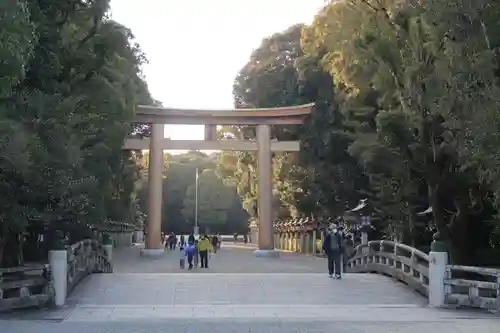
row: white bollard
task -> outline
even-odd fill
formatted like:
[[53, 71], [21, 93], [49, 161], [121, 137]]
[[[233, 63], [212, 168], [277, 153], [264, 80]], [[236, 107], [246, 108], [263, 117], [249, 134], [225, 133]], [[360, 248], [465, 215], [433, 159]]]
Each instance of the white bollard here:
[[429, 255], [429, 306], [434, 307], [441, 307], [445, 305], [445, 288], [444, 281], [446, 277], [446, 270], [448, 263], [448, 254], [445, 252], [437, 252], [431, 251]]
[[67, 292], [67, 273], [68, 269], [67, 258], [67, 250], [50, 250], [49, 253], [49, 263], [51, 271], [52, 277], [52, 281], [55, 294], [55, 305], [58, 307], [64, 306], [66, 300]]
[[106, 252], [107, 257], [109, 261], [109, 262], [113, 262], [112, 261], [113, 245], [111, 244], [104, 244], [103, 247]]
[[142, 239], [143, 233], [142, 231], [135, 231], [135, 242], [138, 243], [142, 243]]

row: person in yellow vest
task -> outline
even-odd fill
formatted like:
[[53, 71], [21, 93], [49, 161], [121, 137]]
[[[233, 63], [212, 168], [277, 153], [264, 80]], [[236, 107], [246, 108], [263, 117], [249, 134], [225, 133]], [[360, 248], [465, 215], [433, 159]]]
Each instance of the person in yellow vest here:
[[200, 239], [198, 245], [200, 258], [201, 268], [208, 268], [208, 262], [209, 252], [212, 251], [212, 245], [209, 238], [205, 233]]

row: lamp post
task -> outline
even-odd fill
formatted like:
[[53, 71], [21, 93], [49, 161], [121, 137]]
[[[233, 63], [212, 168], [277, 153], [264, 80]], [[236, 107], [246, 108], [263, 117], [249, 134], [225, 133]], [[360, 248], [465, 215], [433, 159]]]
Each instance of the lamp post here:
[[197, 236], [199, 235], [198, 216], [198, 198], [199, 178], [199, 169], [200, 168], [196, 167], [195, 182], [195, 222], [193, 235]]

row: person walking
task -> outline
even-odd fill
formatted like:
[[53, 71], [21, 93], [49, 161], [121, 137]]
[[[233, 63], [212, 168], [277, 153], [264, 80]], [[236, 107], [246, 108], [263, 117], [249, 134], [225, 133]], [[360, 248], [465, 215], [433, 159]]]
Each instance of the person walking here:
[[168, 241], [169, 242], [169, 246], [170, 250], [175, 250], [176, 248], [177, 238], [174, 232], [170, 233]]
[[199, 259], [199, 241], [197, 240], [195, 240], [194, 247], [195, 247], [194, 262], [194, 267], [196, 268], [198, 267]]
[[185, 267], [186, 252], [185, 251], [184, 245], [180, 245], [179, 248], [179, 257], [180, 269], [184, 269]]
[[216, 251], [217, 253], [218, 245], [218, 237], [214, 234], [211, 239], [211, 244], [215, 255]]
[[341, 279], [341, 264], [342, 266], [341, 260], [343, 248], [343, 240], [342, 233], [335, 224], [332, 224], [328, 230], [322, 246], [323, 251], [325, 252], [327, 256], [329, 277], [333, 277], [336, 279]]
[[195, 239], [195, 237], [193, 233], [190, 233], [188, 237], [188, 241], [187, 242], [194, 245]]
[[221, 237], [220, 233], [217, 234], [218, 244], [218, 248], [220, 249], [222, 241], [222, 237]]
[[165, 240], [165, 250], [166, 252], [169, 248], [172, 249], [172, 245], [170, 239], [170, 235], [166, 237]]
[[209, 251], [211, 251], [212, 246], [208, 236], [206, 235], [207, 234], [203, 235], [199, 241], [198, 245], [199, 247], [199, 252], [201, 264], [201, 268], [208, 268], [208, 257]]
[[195, 253], [195, 248], [193, 243], [187, 243], [185, 250], [186, 255], [188, 264], [188, 270], [192, 270], [193, 268], [193, 261]]

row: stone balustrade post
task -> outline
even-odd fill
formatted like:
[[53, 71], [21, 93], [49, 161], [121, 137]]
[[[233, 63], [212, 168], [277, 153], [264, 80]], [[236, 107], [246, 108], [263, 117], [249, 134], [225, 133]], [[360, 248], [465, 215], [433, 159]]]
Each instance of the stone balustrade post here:
[[104, 234], [102, 238], [102, 245], [105, 251], [109, 261], [112, 262], [113, 245], [113, 241], [112, 237], [108, 234]]
[[59, 307], [64, 306], [66, 300], [67, 294], [67, 286], [68, 258], [68, 252], [63, 243], [62, 234], [60, 234], [54, 243], [53, 250], [50, 250], [48, 255], [49, 265], [51, 273], [52, 283], [54, 290], [54, 300], [55, 306]]
[[429, 254], [429, 306], [434, 307], [441, 307], [445, 305], [445, 286], [444, 281], [446, 277], [446, 271], [448, 263], [448, 254], [446, 250], [444, 242], [442, 242], [438, 233], [433, 236], [434, 240], [431, 245], [431, 250]]
[[113, 251], [113, 247], [112, 240], [110, 239], [106, 240], [105, 238], [103, 241], [103, 245], [102, 245], [106, 253], [107, 257], [110, 263], [111, 261], [112, 263]]

